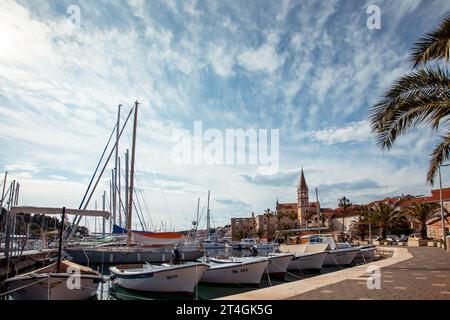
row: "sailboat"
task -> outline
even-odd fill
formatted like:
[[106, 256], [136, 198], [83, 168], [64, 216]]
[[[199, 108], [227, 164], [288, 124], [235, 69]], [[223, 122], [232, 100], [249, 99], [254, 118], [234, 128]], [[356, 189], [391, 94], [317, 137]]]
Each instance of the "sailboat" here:
[[[135, 171], [136, 137], [138, 108], [139, 103], [135, 101], [134, 112], [134, 118], [131, 161], [129, 192], [127, 192], [126, 201], [127, 206], [126, 215], [126, 243], [115, 245], [107, 245], [90, 248], [76, 247], [66, 247], [65, 250], [76, 262], [86, 264], [94, 263], [97, 264], [111, 264], [134, 263], [144, 262], [157, 263], [169, 262], [172, 258], [172, 251], [174, 243], [178, 243], [182, 260], [195, 260], [203, 255], [203, 251], [195, 245], [179, 243], [180, 238], [179, 234], [169, 233], [161, 234], [149, 232], [134, 232], [131, 230], [132, 222], [133, 198]], [[119, 125], [116, 126], [117, 137], [116, 138], [116, 143], [113, 150], [117, 150], [117, 146], [119, 138], [126, 124], [126, 122], [119, 133]]]
[[[16, 300], [85, 300], [93, 297], [97, 292], [99, 284], [105, 281], [103, 277], [99, 272], [92, 269], [61, 258], [62, 250], [62, 238], [65, 214], [69, 214], [95, 216], [109, 216], [108, 212], [99, 211], [67, 209], [63, 206], [57, 262], [36, 270], [10, 278], [5, 280], [4, 283], [12, 298]], [[20, 207], [13, 207], [11, 211], [17, 213], [27, 213], [54, 214], [59, 213], [62, 209], [54, 208]]]
[[211, 234], [210, 219], [211, 221], [210, 202], [210, 190], [208, 190], [207, 207], [207, 238], [202, 241], [202, 245], [204, 249], [223, 249], [226, 247], [226, 243], [223, 241], [219, 241], [214, 233], [214, 235]]

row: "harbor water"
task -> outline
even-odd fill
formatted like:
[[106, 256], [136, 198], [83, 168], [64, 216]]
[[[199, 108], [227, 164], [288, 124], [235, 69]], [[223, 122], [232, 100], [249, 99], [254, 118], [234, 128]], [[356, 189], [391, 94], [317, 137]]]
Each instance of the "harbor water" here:
[[[324, 266], [320, 272], [310, 272], [302, 270], [294, 271], [289, 270], [283, 279], [264, 276], [259, 286], [246, 286], [238, 284], [232, 285], [216, 285], [199, 283], [195, 289], [193, 295], [182, 295], [171, 293], [164, 294], [162, 293], [147, 293], [125, 289], [119, 286], [115, 285], [112, 281], [108, 281], [100, 286], [97, 295], [94, 299], [105, 300], [142, 300], [165, 299], [188, 300], [209, 300], [259, 289], [282, 284], [289, 282], [296, 281], [319, 275], [337, 271], [342, 269], [342, 267], [332, 266]], [[215, 249], [207, 250], [207, 255], [212, 257], [219, 256], [228, 257], [232, 256], [237, 257], [243, 257], [251, 255], [249, 250], [234, 250], [230, 248], [224, 249]], [[106, 276], [109, 276], [109, 265], [91, 265], [91, 267], [97, 270]], [[259, 256], [266, 256], [269, 250], [258, 250]]]

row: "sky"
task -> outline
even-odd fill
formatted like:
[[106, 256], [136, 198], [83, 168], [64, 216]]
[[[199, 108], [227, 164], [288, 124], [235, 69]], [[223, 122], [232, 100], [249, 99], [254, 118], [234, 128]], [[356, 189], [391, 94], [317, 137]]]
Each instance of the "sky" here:
[[[450, 12], [450, 2], [445, 0], [357, 1], [281, 1], [144, 1], [140, 0], [104, 1], [22, 1], [2, 0], [0, 6], [0, 168], [21, 184], [20, 205], [78, 207], [117, 118], [117, 106], [123, 104], [122, 124], [134, 101], [139, 101], [136, 159], [136, 189], [149, 230], [188, 229], [195, 216], [197, 200], [200, 196], [201, 227], [205, 225], [205, 209], [207, 194], [211, 189], [212, 226], [228, 224], [231, 217], [250, 217], [252, 211], [259, 215], [267, 208], [274, 210], [277, 197], [282, 202], [296, 202], [299, 170], [303, 167], [312, 200], [317, 187], [321, 206], [334, 208], [343, 194], [356, 204], [402, 194], [427, 195], [432, 187], [425, 182], [428, 158], [439, 133], [426, 128], [418, 128], [401, 137], [391, 151], [383, 152], [378, 149], [368, 121], [369, 111], [394, 81], [410, 70], [408, 55], [419, 35], [432, 31]], [[279, 143], [278, 170], [265, 173], [262, 163], [179, 163], [173, 154], [178, 142], [173, 135], [178, 132], [194, 133], [194, 124], [200, 120], [204, 131], [210, 129], [225, 136], [226, 129], [261, 130], [279, 130]], [[109, 164], [90, 203], [89, 208], [101, 208], [101, 195], [105, 189], [109, 195], [109, 182], [113, 164]], [[368, 29], [369, 5], [380, 7], [381, 24], [379, 29]], [[123, 164], [125, 150], [131, 146], [131, 125], [127, 125], [119, 145], [119, 153]], [[450, 173], [443, 172], [443, 186], [450, 186]], [[141, 228], [135, 216], [132, 227]], [[94, 228], [94, 220], [88, 220], [89, 227]]]

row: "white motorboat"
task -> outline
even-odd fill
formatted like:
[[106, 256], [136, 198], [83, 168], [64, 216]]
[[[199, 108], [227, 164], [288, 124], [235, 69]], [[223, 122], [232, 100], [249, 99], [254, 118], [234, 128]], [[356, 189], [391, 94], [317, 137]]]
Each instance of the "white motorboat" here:
[[367, 246], [362, 246], [360, 252], [357, 254], [355, 259], [359, 261], [366, 262], [373, 261], [375, 258], [375, 254], [376, 246], [372, 245], [365, 245]]
[[272, 250], [278, 247], [279, 245], [278, 243], [274, 242], [259, 242], [256, 246], [257, 249], [268, 250]]
[[295, 254], [285, 253], [271, 253], [268, 255], [269, 263], [267, 267], [267, 272], [268, 272], [270, 276], [281, 277], [283, 277], [288, 269], [288, 267], [291, 262], [295, 257]]
[[204, 272], [200, 281], [205, 283], [226, 284], [259, 285], [260, 282], [269, 262], [268, 258], [253, 258], [234, 262], [220, 261], [211, 258], [208, 263], [210, 268]]
[[358, 253], [360, 252], [360, 248], [356, 247], [352, 248], [348, 248], [338, 249], [327, 250], [328, 254], [324, 262], [324, 265], [328, 265], [346, 266], [351, 264], [355, 258]]
[[314, 235], [310, 235], [307, 240], [309, 240], [308, 245], [323, 244], [328, 244], [328, 245], [325, 251], [328, 253], [323, 264], [327, 266], [346, 266], [351, 264], [361, 249], [361, 247], [353, 247], [347, 243], [339, 243], [337, 244], [331, 236]]
[[183, 293], [192, 294], [196, 285], [197, 285], [203, 274], [210, 266], [204, 263], [189, 263], [177, 265], [164, 264], [160, 265], [153, 265], [145, 264], [120, 265], [109, 268], [116, 284], [127, 289], [149, 292], [160, 292]]
[[202, 241], [202, 245], [204, 249], [222, 249], [226, 247], [226, 243], [222, 241], [213, 240], [208, 238], [209, 239], [205, 239]]
[[324, 263], [328, 255], [328, 252], [311, 252], [309, 253], [296, 253], [294, 260], [290, 261], [288, 266], [288, 270], [293, 270], [297, 271], [302, 270], [321, 270]]
[[257, 246], [257, 239], [255, 238], [242, 238], [240, 242], [236, 244], [236, 248], [234, 245], [233, 248], [236, 249], [248, 249], [254, 246]]
[[65, 260], [61, 261], [59, 273], [57, 270], [57, 262], [50, 265], [31, 272], [8, 279], [4, 281], [8, 291], [12, 291], [9, 295], [15, 300], [85, 300], [91, 298], [96, 294], [99, 285], [103, 280], [102, 275], [93, 269]]

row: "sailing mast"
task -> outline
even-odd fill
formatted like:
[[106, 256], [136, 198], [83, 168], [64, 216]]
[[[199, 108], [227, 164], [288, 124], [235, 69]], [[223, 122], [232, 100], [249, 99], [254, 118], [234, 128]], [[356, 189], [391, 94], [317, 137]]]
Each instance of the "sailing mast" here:
[[127, 220], [129, 193], [129, 151], [127, 148], [125, 155], [125, 210], [124, 214], [125, 220], [125, 226], [127, 226]]
[[210, 190], [208, 190], [208, 194], [207, 207], [207, 234], [209, 238], [210, 235], [210, 211], [209, 207], [210, 201]]
[[[117, 120], [116, 131], [116, 135], [115, 156], [115, 164], [114, 168], [113, 187], [113, 220], [114, 224], [117, 224], [117, 215], [116, 217], [117, 209], [117, 184], [118, 178], [117, 180], [118, 172], [118, 158], [119, 140], [120, 134], [119, 136], [120, 120], [121, 105], [119, 103], [118, 107]], [[119, 205], [119, 211], [120, 209], [120, 203]]]
[[135, 102], [134, 117], [133, 133], [132, 142], [131, 165], [130, 172], [129, 200], [127, 212], [127, 246], [131, 246], [131, 238], [132, 218], [133, 193], [134, 183], [134, 169], [135, 165], [136, 143], [136, 137], [137, 123], [138, 107], [139, 103], [137, 101]]
[[3, 183], [3, 187], [2, 194], [0, 200], [0, 211], [3, 206], [3, 202], [5, 195], [5, 190], [7, 179], [8, 172], [6, 170]]
[[195, 230], [197, 231], [199, 222], [199, 209], [200, 197], [198, 197], [197, 207], [196, 218], [196, 226]]

